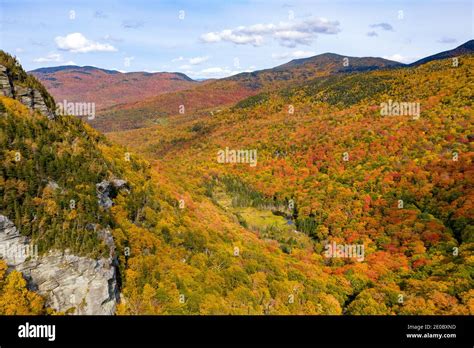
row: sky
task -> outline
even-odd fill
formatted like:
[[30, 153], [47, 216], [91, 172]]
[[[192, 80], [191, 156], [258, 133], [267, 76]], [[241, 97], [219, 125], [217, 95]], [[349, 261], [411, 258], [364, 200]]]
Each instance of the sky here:
[[193, 78], [219, 78], [245, 71], [251, 71], [274, 67], [294, 59], [330, 52], [348, 56], [374, 56], [409, 63], [429, 55], [454, 48], [473, 38], [473, 0], [411, 0], [407, 1], [307, 0], [241, 0], [237, 1], [221, 0], [168, 1], [134, 0], [61, 0], [0, 0], [0, 48], [16, 56], [27, 70], [62, 65], [88, 65], [127, 72], [136, 71], [157, 72], [161, 71], [182, 72]]

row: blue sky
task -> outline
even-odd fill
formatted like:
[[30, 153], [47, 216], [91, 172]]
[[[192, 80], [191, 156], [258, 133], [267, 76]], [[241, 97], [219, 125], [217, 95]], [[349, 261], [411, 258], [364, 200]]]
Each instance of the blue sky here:
[[180, 71], [194, 78], [223, 77], [243, 71], [250, 71], [273, 67], [293, 59], [331, 52], [349, 56], [379, 56], [403, 62], [411, 62], [428, 55], [453, 48], [473, 38], [473, 6], [471, 0], [349, 1], [319, 0], [197, 1], [108, 0], [104, 1], [76, 0], [0, 0], [0, 48], [17, 56], [26, 69], [70, 64], [95, 66], [123, 71]]

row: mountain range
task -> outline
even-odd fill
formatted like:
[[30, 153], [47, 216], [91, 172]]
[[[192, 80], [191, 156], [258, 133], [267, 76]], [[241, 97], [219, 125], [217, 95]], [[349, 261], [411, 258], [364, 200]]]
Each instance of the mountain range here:
[[473, 39], [452, 50], [428, 57], [408, 65], [376, 57], [351, 57], [330, 53], [326, 53], [307, 58], [296, 59], [274, 68], [239, 74], [230, 77], [214, 80], [194, 81], [182, 73], [147, 73], [143, 72], [123, 73], [91, 67], [68, 66], [36, 69], [30, 72], [45, 85], [57, 101], [63, 100], [85, 102], [95, 102], [99, 116], [90, 122], [96, 128], [106, 132], [150, 126], [169, 116], [178, 114], [181, 104], [188, 112], [199, 113], [208, 113], [230, 105], [251, 96], [307, 83], [324, 77], [358, 73], [372, 70], [400, 68], [419, 65], [430, 61], [473, 52]]

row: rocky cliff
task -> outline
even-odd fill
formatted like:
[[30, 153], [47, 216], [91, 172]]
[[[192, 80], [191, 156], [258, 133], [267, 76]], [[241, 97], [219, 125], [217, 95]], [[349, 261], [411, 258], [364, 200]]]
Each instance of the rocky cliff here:
[[55, 119], [55, 111], [48, 107], [46, 104], [45, 98], [39, 90], [20, 82], [15, 82], [15, 77], [13, 72], [8, 68], [6, 66], [0, 65], [0, 95], [7, 96], [15, 99], [26, 105], [29, 109], [39, 111], [50, 119]]
[[114, 256], [113, 240], [107, 231], [101, 231], [111, 248], [111, 253], [109, 257], [96, 260], [71, 254], [68, 250], [64, 251], [50, 251], [48, 255], [38, 256], [34, 247], [26, 237], [20, 235], [19, 231], [7, 217], [0, 215], [0, 256], [6, 261], [10, 268], [22, 272], [30, 289], [36, 291], [46, 299], [46, 305], [60, 312], [71, 314], [80, 314], [109, 315], [114, 314], [117, 301], [119, 297]]

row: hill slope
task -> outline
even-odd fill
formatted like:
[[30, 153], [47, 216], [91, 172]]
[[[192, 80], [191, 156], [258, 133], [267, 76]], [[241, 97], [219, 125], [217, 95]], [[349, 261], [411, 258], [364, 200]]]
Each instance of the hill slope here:
[[[156, 169], [178, 182], [186, 183], [188, 191], [210, 196], [215, 205], [234, 214], [241, 224], [254, 230], [257, 235], [276, 241], [281, 249], [291, 255], [301, 255], [304, 243], [294, 238], [303, 234], [313, 240], [313, 263], [324, 265], [324, 271], [334, 276], [343, 275], [354, 291], [341, 305], [345, 314], [423, 314], [474, 313], [472, 270], [474, 211], [472, 205], [474, 175], [472, 171], [474, 130], [471, 91], [474, 59], [472, 55], [459, 56], [459, 66], [453, 67], [450, 59], [435, 61], [416, 67], [333, 76], [317, 79], [303, 86], [268, 93], [265, 98], [252, 99], [209, 117], [197, 119], [183, 115], [149, 128], [108, 134], [111, 139], [134, 148], [156, 162]], [[358, 263], [349, 257], [329, 258], [324, 252], [329, 242], [344, 246], [364, 245], [365, 259]], [[219, 150], [240, 152], [255, 151], [253, 165], [248, 156], [238, 161], [229, 155], [227, 162], [219, 161]], [[269, 218], [266, 213], [272, 211], [285, 217], [300, 233], [288, 232], [284, 224]], [[395, 107], [387, 114], [382, 111], [391, 104], [410, 103], [414, 107], [400, 114]]]

